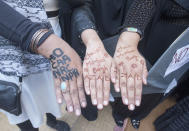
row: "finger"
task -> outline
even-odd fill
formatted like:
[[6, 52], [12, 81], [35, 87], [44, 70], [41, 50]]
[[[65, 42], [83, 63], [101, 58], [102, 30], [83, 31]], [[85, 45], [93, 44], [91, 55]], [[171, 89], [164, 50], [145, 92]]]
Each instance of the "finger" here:
[[79, 96], [80, 103], [83, 108], [87, 106], [86, 97], [85, 96], [83, 82], [82, 75], [82, 71], [77, 79], [77, 83]]
[[126, 87], [127, 85], [126, 84], [127, 80], [126, 82], [127, 76], [127, 75], [124, 71], [124, 69], [122, 65], [120, 68], [120, 84], [121, 92], [122, 100], [125, 105], [128, 105], [127, 91]]
[[91, 97], [92, 103], [93, 105], [97, 105], [97, 101], [96, 90], [96, 80], [95, 76], [92, 76], [90, 80], [90, 87]]
[[116, 81], [116, 79], [117, 71], [115, 62], [112, 60], [111, 71], [111, 80], [114, 84]]
[[114, 88], [116, 92], [120, 92], [120, 75], [119, 77], [120, 74], [118, 70], [117, 71], [116, 76], [116, 80], [114, 84]]
[[126, 73], [128, 74], [127, 77], [127, 88], [128, 100], [129, 110], [134, 110], [135, 108], [135, 93], [134, 78], [133, 73]]
[[143, 73], [142, 71], [143, 76], [142, 79], [144, 84], [146, 85], [147, 83], [148, 69], [147, 71], [146, 63], [144, 61], [143, 68]]
[[73, 80], [69, 80], [70, 88], [70, 92], [73, 104], [75, 113], [78, 117], [81, 113], [80, 103], [79, 100], [79, 96], [77, 88], [76, 78], [71, 79]]
[[54, 84], [56, 95], [57, 102], [60, 104], [61, 102], [62, 104], [62, 99], [63, 99], [61, 90], [60, 86], [61, 84], [59, 79], [54, 79]]
[[89, 95], [90, 95], [90, 88], [89, 81], [90, 83], [89, 75], [87, 74], [89, 74], [88, 70], [89, 69], [84, 66], [83, 69], [84, 85], [86, 94]]
[[104, 83], [103, 94], [104, 98], [103, 105], [106, 106], [107, 106], [109, 102], [110, 92], [110, 75], [107, 69], [107, 73], [106, 71], [104, 78]]
[[141, 75], [140, 77], [137, 73], [135, 76], [135, 104], [136, 106], [140, 106], [141, 102], [142, 90], [142, 80]]
[[103, 87], [102, 83], [104, 78], [103, 79], [103, 75], [100, 76], [96, 78], [96, 81], [97, 85], [96, 83], [97, 93], [97, 100], [98, 106], [96, 107], [100, 110], [103, 109]]
[[68, 111], [69, 112], [73, 112], [74, 109], [73, 108], [72, 97], [71, 99], [70, 91], [69, 82], [68, 81], [64, 82], [66, 83], [66, 91], [62, 92], [63, 97], [66, 103], [66, 104]]

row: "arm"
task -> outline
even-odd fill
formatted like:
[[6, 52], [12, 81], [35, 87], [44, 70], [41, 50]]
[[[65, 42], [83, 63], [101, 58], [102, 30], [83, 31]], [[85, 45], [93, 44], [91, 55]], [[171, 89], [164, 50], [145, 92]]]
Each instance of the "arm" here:
[[93, 0], [83, 0], [85, 1], [83, 5], [77, 8], [73, 11], [72, 19], [74, 19], [74, 24], [73, 22], [74, 28], [76, 28], [78, 35], [78, 36], [82, 36], [81, 35], [84, 30], [91, 29], [96, 30], [95, 20], [92, 10], [94, 4]]
[[[41, 25], [37, 23], [35, 23], [30, 20], [26, 18], [22, 15], [16, 11], [4, 2], [0, 1], [0, 35], [13, 42], [14, 42], [24, 50], [26, 50], [31, 51], [29, 47], [30, 47], [31, 40], [33, 36], [38, 30], [42, 29]], [[44, 42], [43, 41], [53, 32], [49, 32], [44, 35], [39, 44]]]
[[142, 88], [142, 84], [147, 84], [147, 71], [146, 67], [145, 60], [141, 55], [138, 50], [138, 44], [140, 40], [144, 33], [144, 31], [147, 25], [150, 21], [153, 15], [155, 8], [155, 4], [154, 0], [134, 0], [131, 6], [128, 11], [124, 24], [124, 28], [132, 27], [138, 29], [141, 33], [133, 31], [131, 31], [123, 30], [118, 41], [114, 58], [115, 61], [117, 66], [117, 70], [118, 74], [114, 73], [113, 74], [112, 80], [115, 84], [115, 90], [119, 92], [121, 90], [122, 100], [125, 105], [128, 105], [130, 110], [134, 110], [135, 106], [139, 106], [141, 104]]
[[83, 70], [84, 82], [86, 94], [91, 95], [91, 98], [93, 105], [97, 105], [98, 110], [104, 108], [102, 107], [108, 105], [109, 101], [110, 83], [110, 70], [112, 59], [112, 57], [107, 53], [101, 40], [96, 31], [95, 20], [92, 10], [93, 6], [94, 5], [93, 0], [85, 0], [85, 4], [82, 6], [74, 10], [73, 17], [75, 23], [73, 24], [77, 30], [78, 36], [81, 36], [81, 38], [86, 47], [86, 53], [85, 58], [83, 64]]
[[[81, 60], [77, 54], [65, 41], [53, 34], [48, 32], [43, 35], [40, 39], [37, 44], [38, 46], [35, 51], [40, 54], [49, 59], [51, 63], [52, 67], [52, 73], [54, 78], [55, 90], [57, 98], [57, 103], [62, 103], [62, 98], [64, 98], [69, 112], [75, 112], [76, 116], [81, 114], [81, 109], [80, 105], [85, 108], [86, 104], [85, 95], [83, 90], [82, 69]], [[42, 28], [40, 25], [32, 22], [1, 1], [0, 2], [0, 35], [1, 35], [19, 45], [24, 50], [30, 50], [30, 44], [34, 35]]]
[[126, 16], [125, 19], [124, 23], [123, 28], [131, 27], [136, 28], [141, 31], [142, 35], [144, 34], [144, 31], [147, 25], [150, 21], [155, 11], [155, 0], [134, 0], [130, 7]]

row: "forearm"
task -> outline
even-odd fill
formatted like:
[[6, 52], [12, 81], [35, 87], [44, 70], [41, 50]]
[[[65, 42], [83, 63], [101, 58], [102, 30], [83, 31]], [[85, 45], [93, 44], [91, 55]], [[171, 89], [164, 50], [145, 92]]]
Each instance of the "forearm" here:
[[16, 11], [11, 7], [5, 3], [1, 1], [0, 2], [0, 35], [13, 42], [18, 46], [19, 46], [24, 50], [26, 50], [31, 51], [29, 47], [30, 47], [31, 41], [32, 38], [35, 33], [39, 30], [43, 28], [40, 24], [36, 23], [33, 22], [22, 15]]
[[73, 21], [72, 25], [76, 30], [79, 37], [82, 33], [82, 32], [88, 29], [92, 29], [96, 30], [95, 19], [92, 11], [93, 5], [94, 5], [93, 0], [85, 0], [85, 4], [84, 5], [79, 7], [80, 8], [76, 8], [73, 12], [73, 13], [72, 17]]

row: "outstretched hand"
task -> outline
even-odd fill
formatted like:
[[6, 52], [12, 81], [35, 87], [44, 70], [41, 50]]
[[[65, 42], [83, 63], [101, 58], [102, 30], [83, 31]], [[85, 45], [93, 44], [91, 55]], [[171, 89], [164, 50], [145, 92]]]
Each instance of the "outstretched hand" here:
[[111, 75], [112, 80], [114, 84], [115, 89], [117, 92], [121, 91], [122, 100], [124, 104], [128, 106], [130, 110], [134, 110], [136, 106], [140, 106], [141, 102], [142, 92], [142, 84], [147, 84], [147, 79], [146, 81], [147, 75], [147, 70], [145, 61], [144, 57], [140, 54], [137, 48], [139, 38], [140, 37], [134, 36], [138, 34], [131, 33], [127, 32], [129, 33], [122, 34], [118, 42], [114, 56], [114, 61], [116, 65], [116, 68], [112, 68]]
[[38, 52], [43, 55], [47, 57], [51, 61], [52, 67], [52, 72], [54, 77], [54, 81], [56, 92], [57, 99], [58, 103], [62, 103], [62, 99], [64, 99], [66, 103], [67, 107], [68, 112], [72, 112], [74, 111], [76, 115], [80, 115], [81, 113], [81, 109], [80, 104], [82, 107], [86, 107], [86, 100], [84, 92], [83, 80], [82, 75], [82, 66], [80, 57], [77, 54], [66, 42], [54, 35], [52, 35], [38, 48]]
[[86, 53], [83, 64], [83, 70], [84, 82], [86, 94], [91, 95], [92, 104], [97, 106], [98, 109], [103, 109], [103, 106], [107, 106], [109, 102], [110, 86], [110, 71], [112, 64], [112, 58], [107, 52], [105, 49], [103, 44], [95, 30], [90, 29], [86, 29], [82, 34], [82, 41], [83, 39], [85, 46], [86, 44]]

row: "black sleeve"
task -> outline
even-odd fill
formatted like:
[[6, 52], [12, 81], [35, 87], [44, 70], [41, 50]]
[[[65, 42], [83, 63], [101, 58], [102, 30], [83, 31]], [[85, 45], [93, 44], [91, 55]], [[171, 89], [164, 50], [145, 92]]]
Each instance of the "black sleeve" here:
[[147, 25], [150, 21], [155, 11], [155, 0], [134, 0], [130, 7], [126, 16], [126, 18], [124, 24], [124, 28], [127, 27], [133, 27], [139, 29], [143, 34], [144, 32], [144, 31]]
[[[18, 47], [19, 45], [23, 51], [24, 50], [31, 51], [29, 48], [31, 41], [31, 40], [33, 36], [38, 30], [43, 28], [39, 23], [35, 23], [25, 17], [16, 11], [11, 7], [5, 3], [0, 0], [0, 35], [9, 40], [16, 43]], [[41, 42], [42, 42], [52, 33], [46, 33], [40, 41]]]
[[74, 10], [72, 16], [73, 24], [79, 36], [80, 35], [81, 35], [82, 32], [87, 29], [92, 29], [96, 30], [95, 20], [92, 10], [94, 4], [93, 0], [85, 0], [84, 4], [81, 6], [75, 9]]

